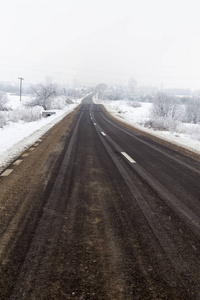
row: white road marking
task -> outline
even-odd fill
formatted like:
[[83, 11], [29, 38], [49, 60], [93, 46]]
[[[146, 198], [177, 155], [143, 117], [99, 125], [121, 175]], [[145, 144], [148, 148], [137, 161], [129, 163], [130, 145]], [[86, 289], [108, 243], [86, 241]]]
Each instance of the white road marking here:
[[126, 152], [121, 152], [121, 153], [126, 159], [127, 157], [127, 161], [128, 160], [132, 163], [136, 163], [136, 161], [131, 158]]
[[19, 160], [17, 160], [12, 164], [14, 165], [18, 165], [24, 160], [17, 159]]
[[0, 175], [3, 176], [7, 176], [14, 170], [12, 169], [7, 169]]
[[104, 136], [105, 136], [107, 135], [103, 132], [100, 133]]

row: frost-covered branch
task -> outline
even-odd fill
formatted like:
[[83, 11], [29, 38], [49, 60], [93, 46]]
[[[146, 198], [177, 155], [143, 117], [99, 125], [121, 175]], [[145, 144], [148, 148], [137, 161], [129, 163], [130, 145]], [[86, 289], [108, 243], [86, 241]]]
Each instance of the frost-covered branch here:
[[33, 99], [28, 103], [28, 106], [42, 106], [44, 110], [52, 109], [51, 108], [53, 99], [55, 98], [56, 94], [56, 87], [53, 85], [52, 84], [48, 85], [38, 84], [39, 85], [32, 86], [33, 95]]

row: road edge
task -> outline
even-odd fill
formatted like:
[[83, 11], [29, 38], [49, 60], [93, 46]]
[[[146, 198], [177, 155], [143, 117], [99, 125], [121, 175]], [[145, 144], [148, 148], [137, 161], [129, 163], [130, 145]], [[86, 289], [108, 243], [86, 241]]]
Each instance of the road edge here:
[[[5, 162], [5, 164], [0, 167], [0, 176], [16, 161], [26, 152], [30, 149], [37, 143], [38, 139], [36, 139], [33, 144], [31, 144], [23, 149], [21, 152], [19, 152], [15, 155]], [[72, 115], [72, 119], [73, 119], [75, 115], [78, 111], [80, 108], [81, 104], [80, 104], [76, 107], [70, 112], [65, 115], [63, 113], [63, 118], [62, 118], [45, 132], [38, 138], [40, 139], [44, 139], [49, 132], [51, 130], [57, 125], [66, 117], [71, 117]], [[34, 134], [34, 133], [35, 132], [31, 133]], [[72, 120], [71, 121], [72, 123]]]

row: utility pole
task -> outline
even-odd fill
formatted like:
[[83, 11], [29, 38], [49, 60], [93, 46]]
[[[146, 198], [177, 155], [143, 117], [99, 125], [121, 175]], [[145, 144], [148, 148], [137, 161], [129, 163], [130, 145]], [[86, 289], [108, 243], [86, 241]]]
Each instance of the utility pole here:
[[25, 79], [20, 77], [18, 78], [20, 81], [20, 100], [21, 102], [22, 89], [22, 80], [23, 80]]

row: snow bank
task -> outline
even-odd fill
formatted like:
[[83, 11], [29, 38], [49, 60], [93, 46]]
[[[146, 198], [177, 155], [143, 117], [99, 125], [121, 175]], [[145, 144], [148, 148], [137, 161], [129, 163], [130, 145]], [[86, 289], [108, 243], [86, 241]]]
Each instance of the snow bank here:
[[[62, 120], [65, 116], [71, 112], [81, 103], [81, 99], [77, 100], [75, 104], [71, 104], [66, 107], [62, 110], [53, 110], [57, 113], [47, 118], [43, 118], [39, 120], [34, 122], [24, 123], [25, 122], [15, 123], [11, 122], [10, 124], [0, 129], [0, 171], [10, 162], [16, 157], [20, 155], [25, 149], [29, 147], [33, 144], [44, 134], [57, 123]], [[22, 105], [21, 103], [13, 102], [11, 100], [10, 105], [16, 109]], [[13, 97], [13, 99], [17, 100], [17, 98]]]

